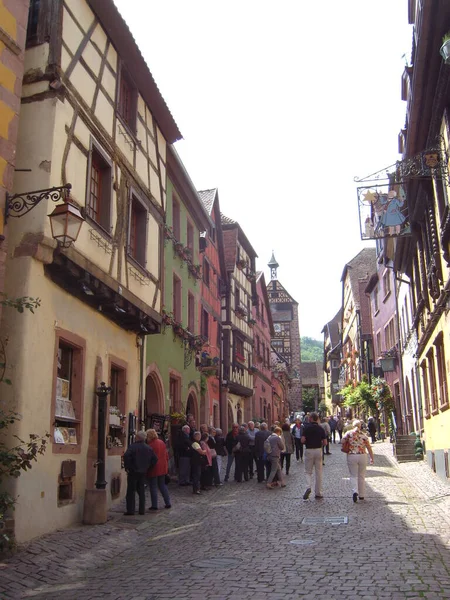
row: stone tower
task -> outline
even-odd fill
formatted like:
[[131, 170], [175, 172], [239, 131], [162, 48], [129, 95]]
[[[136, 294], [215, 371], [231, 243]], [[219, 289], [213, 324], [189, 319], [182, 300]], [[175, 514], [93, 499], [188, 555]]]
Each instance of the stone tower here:
[[288, 363], [290, 367], [291, 385], [288, 396], [290, 411], [300, 410], [302, 406], [302, 390], [300, 370], [301, 357], [300, 336], [298, 314], [298, 304], [281, 284], [278, 280], [277, 270], [279, 266], [273, 252], [269, 264], [271, 279], [267, 287], [275, 334], [271, 341], [273, 347]]

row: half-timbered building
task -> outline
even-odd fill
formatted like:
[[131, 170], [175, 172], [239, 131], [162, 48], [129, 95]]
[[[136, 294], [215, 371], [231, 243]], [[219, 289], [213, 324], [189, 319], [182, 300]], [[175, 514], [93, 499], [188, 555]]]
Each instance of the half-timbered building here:
[[[12, 408], [24, 416], [14, 432], [25, 440], [29, 433], [51, 433], [50, 445], [35, 469], [12, 482], [11, 493], [18, 498], [15, 513], [17, 541], [22, 541], [84, 519], [106, 519], [106, 508], [124, 497], [126, 482], [120, 456], [143, 418], [145, 359], [145, 337], [161, 330], [161, 313], [164, 223], [166, 204], [166, 149], [182, 136], [131, 34], [112, 0], [31, 0], [16, 163], [24, 170], [15, 174], [14, 191], [19, 193], [71, 185], [69, 199], [66, 186], [57, 197], [69, 201], [85, 218], [76, 242], [66, 249], [55, 242], [47, 215], [55, 208], [50, 195], [41, 195], [31, 208], [20, 198], [8, 206], [9, 244], [6, 285], [8, 296], [40, 297], [40, 306], [33, 315], [8, 314], [2, 324], [2, 336], [8, 336], [8, 376], [13, 383], [5, 395]], [[112, 388], [107, 401], [107, 421], [105, 436], [99, 440], [97, 388], [102, 381]], [[105, 481], [97, 481], [98, 450], [106, 445]]]

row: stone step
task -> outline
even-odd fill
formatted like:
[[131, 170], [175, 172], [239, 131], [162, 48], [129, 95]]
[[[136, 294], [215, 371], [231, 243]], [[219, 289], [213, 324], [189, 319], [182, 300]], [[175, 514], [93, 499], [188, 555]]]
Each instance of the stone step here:
[[424, 457], [417, 457], [413, 454], [406, 454], [404, 455], [398, 455], [396, 456], [397, 462], [413, 462], [422, 461]]

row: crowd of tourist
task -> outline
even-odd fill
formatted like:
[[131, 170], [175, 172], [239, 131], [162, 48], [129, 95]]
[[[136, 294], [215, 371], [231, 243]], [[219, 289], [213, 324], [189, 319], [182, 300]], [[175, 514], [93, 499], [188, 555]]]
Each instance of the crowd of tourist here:
[[[284, 474], [288, 475], [291, 467], [291, 459], [294, 454], [297, 461], [305, 462], [306, 489], [302, 499], [307, 500], [312, 492], [313, 472], [315, 476], [315, 499], [322, 499], [322, 469], [326, 455], [331, 455], [330, 445], [336, 442], [336, 433], [346, 454], [352, 488], [353, 501], [364, 500], [365, 472], [368, 451], [373, 464], [373, 453], [367, 436], [361, 426], [361, 421], [347, 422], [340, 416], [320, 419], [315, 412], [296, 418], [293, 426], [288, 418], [283, 424], [276, 422], [270, 429], [266, 423], [250, 421], [242, 424], [233, 424], [226, 436], [221, 429], [208, 426], [204, 424], [197, 428], [194, 418], [189, 415], [187, 424], [183, 426], [174, 440], [173, 447], [179, 486], [192, 486], [192, 492], [197, 495], [222, 485], [222, 466], [225, 472], [224, 482], [228, 482], [234, 465], [233, 480], [239, 484], [255, 477], [258, 483], [265, 483], [268, 489], [286, 486]], [[136, 492], [139, 498], [139, 514], [145, 514], [145, 486], [149, 487], [151, 503], [149, 510], [158, 510], [158, 489], [163, 499], [165, 508], [172, 508], [167, 484], [170, 480], [168, 454], [165, 442], [159, 439], [155, 429], [150, 429], [146, 432], [139, 431], [136, 436], [136, 442], [130, 445], [124, 456], [124, 464], [128, 475], [127, 502], [126, 515], [134, 514]], [[374, 440], [369, 421], [368, 426], [369, 432]]]

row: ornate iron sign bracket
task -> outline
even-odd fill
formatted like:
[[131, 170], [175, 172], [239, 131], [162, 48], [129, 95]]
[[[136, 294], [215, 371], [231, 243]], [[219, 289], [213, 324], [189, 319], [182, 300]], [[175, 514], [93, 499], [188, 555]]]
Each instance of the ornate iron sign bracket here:
[[43, 200], [50, 200], [56, 203], [57, 202], [64, 199], [69, 195], [71, 188], [71, 184], [65, 184], [67, 185], [23, 193], [13, 194], [15, 195], [6, 194], [5, 211], [5, 224], [7, 221], [8, 217], [18, 218], [28, 213]]

